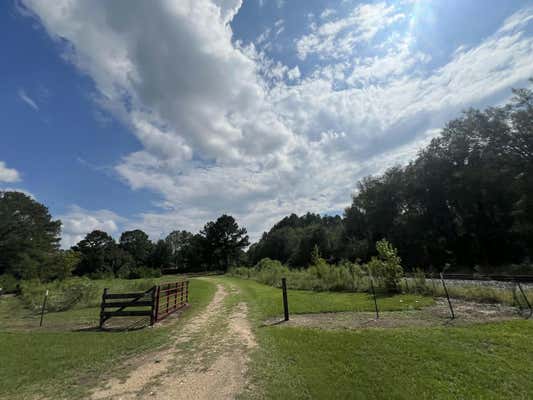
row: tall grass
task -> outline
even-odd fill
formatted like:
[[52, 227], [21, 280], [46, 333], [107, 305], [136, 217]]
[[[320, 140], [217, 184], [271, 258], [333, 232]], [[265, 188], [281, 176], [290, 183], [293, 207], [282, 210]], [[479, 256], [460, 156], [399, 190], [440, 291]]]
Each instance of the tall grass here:
[[266, 258], [262, 260], [253, 268], [241, 267], [230, 269], [229, 275], [248, 279], [252, 279], [264, 284], [276, 287], [280, 286], [282, 277], [287, 278], [287, 284], [290, 289], [323, 291], [367, 291], [369, 287], [369, 278], [360, 265], [348, 262], [337, 265], [332, 265], [324, 262], [320, 262], [305, 269], [290, 269], [282, 264], [278, 261]]
[[109, 288], [113, 291], [118, 292], [132, 291], [134, 292], [147, 290], [155, 285], [159, 280], [151, 278], [129, 280], [129, 279], [92, 280], [85, 277], [76, 277], [60, 281], [56, 281], [45, 283], [35, 280], [20, 282], [20, 297], [25, 306], [33, 311], [38, 311], [41, 309], [43, 298], [47, 290], [49, 291], [46, 309], [51, 312], [58, 311], [63, 311], [75, 308], [95, 307], [100, 304], [102, 292], [104, 288]]

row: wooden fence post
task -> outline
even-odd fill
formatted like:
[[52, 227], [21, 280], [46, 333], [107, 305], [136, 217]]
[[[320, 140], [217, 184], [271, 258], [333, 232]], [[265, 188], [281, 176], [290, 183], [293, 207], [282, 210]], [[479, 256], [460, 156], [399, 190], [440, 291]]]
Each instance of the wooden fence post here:
[[150, 324], [151, 326], [155, 324], [156, 320], [156, 307], [155, 309], [156, 302], [156, 298], [157, 286], [152, 287], [151, 298], [152, 303], [151, 308], [151, 313]]
[[284, 316], [284, 321], [289, 321], [289, 311], [288, 304], [287, 291], [286, 278], [282, 278], [282, 286], [283, 296]]
[[189, 301], [189, 282], [187, 279], [186, 284], [186, 295], [185, 293], [186, 300], [185, 300], [187, 305]]
[[104, 310], [105, 312], [105, 305], [106, 297], [108, 290], [108, 288], [104, 288], [101, 305], [100, 317], [100, 321], [99, 325], [100, 329], [102, 329], [105, 321]]
[[[174, 309], [177, 309], [178, 297], [178, 286], [180, 285], [179, 282], [177, 282], [175, 283], [174, 304]], [[181, 288], [182, 290], [182, 285]], [[181, 294], [181, 289], [180, 292]], [[181, 304], [181, 301], [180, 302]]]
[[444, 275], [441, 271], [440, 275], [443, 286], [447, 299], [451, 314], [451, 319], [454, 319], [455, 317], [455, 316], [452, 304], [450, 298], [445, 282], [444, 277]]
[[155, 322], [157, 322], [159, 318], [160, 292], [160, 285], [157, 285], [156, 288], [156, 293], [155, 312]]
[[370, 282], [371, 288], [372, 293], [375, 307], [376, 319], [379, 319], [379, 311], [376, 296], [372, 278], [370, 278]]

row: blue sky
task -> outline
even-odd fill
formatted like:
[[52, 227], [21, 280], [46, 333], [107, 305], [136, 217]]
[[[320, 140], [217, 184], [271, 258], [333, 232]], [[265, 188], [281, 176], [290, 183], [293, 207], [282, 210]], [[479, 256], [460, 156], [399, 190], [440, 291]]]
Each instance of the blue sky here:
[[19, 0], [0, 3], [1, 83], [0, 188], [24, 190], [49, 207], [53, 215], [63, 221], [63, 246], [71, 246], [92, 229], [103, 229], [116, 236], [124, 229], [143, 228], [154, 240], [175, 229], [197, 230], [207, 221], [229, 212], [247, 227], [253, 239], [282, 217], [292, 212], [340, 213], [348, 204], [359, 178], [411, 160], [447, 121], [466, 108], [500, 104], [508, 98], [512, 87], [524, 86], [533, 71], [533, 1], [396, 0], [386, 1], [206, 0], [118, 1]]

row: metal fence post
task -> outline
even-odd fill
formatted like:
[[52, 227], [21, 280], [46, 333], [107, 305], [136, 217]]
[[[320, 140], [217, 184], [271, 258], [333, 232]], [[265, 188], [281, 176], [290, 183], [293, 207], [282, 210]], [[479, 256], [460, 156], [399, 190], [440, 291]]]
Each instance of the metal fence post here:
[[443, 273], [441, 271], [440, 275], [443, 286], [447, 299], [451, 314], [451, 319], [454, 319], [455, 317], [455, 316], [452, 304], [450, 298], [445, 282]]
[[530, 311], [530, 313], [528, 317], [526, 318], [530, 318], [533, 314], [533, 310], [531, 305], [525, 293], [520, 284], [521, 283], [517, 281], [516, 283]]
[[283, 296], [284, 316], [284, 321], [289, 321], [289, 311], [288, 304], [287, 291], [286, 278], [282, 278], [282, 286]]

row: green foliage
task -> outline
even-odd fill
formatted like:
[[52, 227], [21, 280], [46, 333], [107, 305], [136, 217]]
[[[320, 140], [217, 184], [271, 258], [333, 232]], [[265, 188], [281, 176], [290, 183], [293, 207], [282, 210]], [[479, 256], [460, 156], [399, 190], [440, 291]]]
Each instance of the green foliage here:
[[11, 191], [0, 191], [0, 275], [6, 273], [14, 276], [18, 279], [47, 279], [46, 267], [49, 263], [51, 258], [57, 255], [61, 222], [57, 220], [53, 221], [46, 207], [25, 194]]
[[254, 268], [255, 276], [258, 281], [265, 284], [272, 286], [279, 286], [282, 278], [289, 274], [289, 269], [281, 264], [279, 261], [266, 258], [261, 260]]
[[138, 230], [126, 231], [121, 234], [119, 244], [120, 248], [126, 251], [133, 259], [135, 267], [146, 266], [154, 250], [154, 246], [146, 233], [141, 230], [137, 229]]
[[8, 292], [15, 291], [17, 288], [19, 282], [13, 275], [9, 274], [3, 274], [1, 275], [0, 276], [0, 288], [2, 288], [0, 292]]
[[81, 261], [83, 255], [73, 250], [60, 250], [56, 255], [52, 257], [46, 267], [46, 280], [52, 280], [57, 279], [61, 280], [66, 279], [71, 276], [73, 272], [77, 267]]
[[388, 241], [384, 240], [377, 243], [379, 257], [375, 257], [368, 263], [362, 266], [356, 263], [345, 261], [335, 265], [328, 263], [321, 257], [317, 246], [315, 246], [310, 257], [312, 264], [306, 269], [290, 269], [278, 261], [267, 258], [263, 259], [252, 268], [234, 268], [229, 271], [230, 275], [254, 280], [272, 286], [279, 286], [282, 277], [286, 277], [289, 288], [297, 289], [321, 291], [367, 291], [369, 287], [369, 273], [373, 276], [378, 286], [388, 292], [397, 292], [399, 288], [399, 282], [404, 273], [396, 250]]
[[243, 249], [249, 245], [249, 240], [246, 229], [239, 227], [237, 223], [233, 217], [224, 214], [214, 222], [208, 222], [200, 233], [202, 240], [204, 255], [208, 264], [214, 269], [219, 269], [227, 271], [229, 267], [235, 265], [238, 260]]
[[316, 214], [308, 213], [300, 217], [294, 214], [284, 218], [272, 227], [269, 232], [264, 234], [258, 243], [253, 244], [248, 251], [249, 262], [254, 265], [263, 258], [271, 258], [293, 267], [303, 267], [312, 263], [311, 256], [313, 248], [317, 247], [320, 254], [328, 260], [346, 258], [340, 245], [343, 233], [343, 224], [340, 216], [321, 216]]
[[365, 267], [372, 278], [376, 281], [378, 286], [391, 293], [399, 291], [399, 284], [403, 274], [403, 270], [400, 257], [397, 254], [397, 250], [386, 240], [377, 241], [376, 246], [378, 257], [372, 257]]
[[143, 266], [138, 266], [140, 267], [134, 267], [130, 272], [127, 278], [131, 279], [148, 278], [152, 278], [159, 277], [162, 275], [160, 269], [156, 269]]

